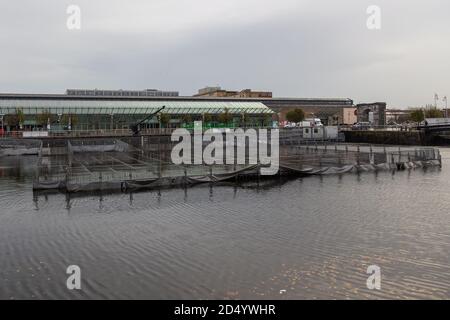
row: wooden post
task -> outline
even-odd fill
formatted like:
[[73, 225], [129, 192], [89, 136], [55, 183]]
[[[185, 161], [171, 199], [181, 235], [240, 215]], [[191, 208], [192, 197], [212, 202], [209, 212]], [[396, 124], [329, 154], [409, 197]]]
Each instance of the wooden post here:
[[438, 150], [438, 155], [439, 167], [442, 168], [442, 160], [440, 152]]
[[261, 169], [260, 165], [260, 161], [258, 158], [257, 165], [257, 181], [259, 185], [260, 177]]

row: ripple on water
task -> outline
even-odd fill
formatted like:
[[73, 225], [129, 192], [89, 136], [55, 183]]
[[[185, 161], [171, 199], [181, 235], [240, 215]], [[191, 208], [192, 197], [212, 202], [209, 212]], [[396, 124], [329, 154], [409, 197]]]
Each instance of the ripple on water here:
[[[123, 194], [111, 194], [84, 196], [67, 196], [62, 194], [32, 195], [29, 179], [1, 178], [0, 186], [0, 298], [220, 298], [265, 298], [288, 299], [341, 298], [385, 299], [390, 298], [450, 298], [449, 260], [450, 242], [448, 206], [450, 201], [445, 192], [450, 186], [449, 155], [445, 153], [443, 170], [417, 170], [394, 173], [385, 172], [338, 176], [314, 177], [275, 182], [271, 187], [258, 188], [253, 184], [242, 186], [199, 186], [185, 190], [179, 189]], [[83, 291], [76, 293], [67, 290], [65, 270], [70, 263], [82, 267]], [[371, 291], [366, 288], [367, 265], [378, 264], [382, 271], [382, 291]]]

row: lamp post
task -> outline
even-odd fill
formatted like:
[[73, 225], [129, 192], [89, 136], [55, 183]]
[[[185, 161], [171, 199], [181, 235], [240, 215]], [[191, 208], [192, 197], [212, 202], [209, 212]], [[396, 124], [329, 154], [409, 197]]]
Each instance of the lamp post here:
[[110, 128], [111, 132], [114, 128], [113, 129], [114, 125], [113, 118], [114, 114], [112, 113], [110, 113]]
[[62, 113], [58, 113], [58, 118], [57, 122], [58, 126], [57, 130], [60, 130], [61, 121], [62, 115]]
[[0, 114], [1, 127], [1, 131], [0, 132], [2, 136], [4, 133], [4, 114]]
[[439, 99], [438, 95], [436, 92], [434, 95], [435, 108], [437, 108], [437, 102]]
[[447, 96], [445, 96], [444, 95], [443, 100], [445, 103], [445, 118], [448, 118], [448, 114], [447, 103]]

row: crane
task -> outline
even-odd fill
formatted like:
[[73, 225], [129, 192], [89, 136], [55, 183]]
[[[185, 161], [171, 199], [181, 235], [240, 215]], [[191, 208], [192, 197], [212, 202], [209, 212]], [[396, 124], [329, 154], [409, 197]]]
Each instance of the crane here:
[[132, 132], [134, 136], [138, 136], [140, 132], [140, 125], [147, 120], [153, 117], [165, 108], [165, 106], [163, 106], [160, 108], [155, 112], [149, 115], [140, 121], [134, 124], [131, 124], [129, 127]]

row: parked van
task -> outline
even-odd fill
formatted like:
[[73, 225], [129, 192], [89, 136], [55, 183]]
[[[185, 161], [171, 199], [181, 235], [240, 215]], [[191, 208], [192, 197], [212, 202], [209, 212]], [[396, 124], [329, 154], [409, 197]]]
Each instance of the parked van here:
[[308, 118], [303, 121], [304, 122], [306, 122], [310, 123], [310, 126], [323, 126], [323, 125], [320, 119], [318, 118]]

